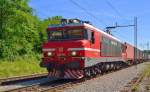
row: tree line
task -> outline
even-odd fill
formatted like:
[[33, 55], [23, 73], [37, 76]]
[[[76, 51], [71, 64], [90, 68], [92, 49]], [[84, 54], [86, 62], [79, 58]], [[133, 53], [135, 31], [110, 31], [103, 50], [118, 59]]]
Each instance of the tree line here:
[[[34, 53], [40, 53], [41, 49], [41, 44], [46, 38], [46, 28], [47, 28], [49, 24], [59, 24], [60, 22], [61, 16], [56, 16], [42, 20], [39, 19], [34, 13], [32, 8], [28, 6], [29, 0], [0, 0], [0, 59], [4, 59], [13, 60], [18, 56], [31, 55]], [[42, 40], [40, 39], [41, 35], [38, 34], [44, 34]]]

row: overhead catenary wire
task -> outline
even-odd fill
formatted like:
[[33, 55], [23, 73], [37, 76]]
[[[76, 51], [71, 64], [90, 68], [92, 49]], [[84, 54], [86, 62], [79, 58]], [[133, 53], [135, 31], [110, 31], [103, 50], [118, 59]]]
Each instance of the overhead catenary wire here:
[[109, 7], [113, 10], [114, 10], [114, 11], [118, 16], [126, 21], [131, 22], [131, 20], [127, 18], [124, 17], [123, 14], [121, 14], [117, 8], [108, 0], [104, 0]]
[[83, 7], [75, 1], [73, 0], [69, 0], [71, 3], [75, 5], [81, 9], [89, 15], [101, 23], [105, 24], [104, 25], [108, 24], [106, 23], [101, 19], [97, 18], [95, 15], [90, 12], [85, 8]]
[[124, 18], [121, 13], [116, 9], [118, 8], [116, 8], [111, 4], [109, 0], [104, 0], [110, 8], [112, 8], [117, 15], [121, 18]]
[[115, 13], [121, 18], [127, 21], [131, 21], [130, 20], [124, 17], [123, 14], [121, 14], [117, 8], [108, 0], [104, 0], [109, 7], [113, 10], [114, 10]]

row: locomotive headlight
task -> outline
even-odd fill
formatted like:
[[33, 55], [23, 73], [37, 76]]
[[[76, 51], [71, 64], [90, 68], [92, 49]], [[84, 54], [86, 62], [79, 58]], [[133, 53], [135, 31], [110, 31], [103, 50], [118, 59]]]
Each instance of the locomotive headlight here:
[[76, 51], [72, 51], [71, 54], [72, 56], [76, 56], [77, 54], [77, 52]]
[[47, 56], [51, 57], [49, 56], [52, 56], [52, 52], [48, 52], [47, 55]]

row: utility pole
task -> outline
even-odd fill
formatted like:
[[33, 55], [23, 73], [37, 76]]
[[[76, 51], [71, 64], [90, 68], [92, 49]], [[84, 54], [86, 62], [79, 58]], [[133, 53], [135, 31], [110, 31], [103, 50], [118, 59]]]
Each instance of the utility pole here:
[[137, 61], [137, 17], [134, 17], [134, 47], [135, 45], [134, 52], [134, 61], [137, 63], [136, 59]]
[[116, 23], [116, 24], [117, 25], [113, 26], [106, 27], [106, 32], [110, 33], [110, 30], [113, 29], [120, 27], [134, 27], [134, 62], [138, 63], [137, 62], [136, 59], [137, 61], [137, 17], [134, 17], [134, 24], [130, 25], [121, 25], [121, 26]]
[[147, 49], [149, 52], [149, 42], [147, 42]]
[[147, 42], [147, 58], [149, 58], [149, 42]]

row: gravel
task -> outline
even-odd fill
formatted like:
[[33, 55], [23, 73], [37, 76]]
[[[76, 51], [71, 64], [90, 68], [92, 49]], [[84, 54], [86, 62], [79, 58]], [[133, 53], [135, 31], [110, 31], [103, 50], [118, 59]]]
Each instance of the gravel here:
[[139, 82], [138, 88], [138, 92], [150, 92], [150, 77], [145, 77], [141, 82], [140, 84]]
[[140, 74], [144, 68], [144, 66], [145, 68], [147, 64], [150, 64], [150, 62], [145, 62], [147, 63], [144, 63], [134, 66], [124, 69], [111, 73], [105, 75], [89, 80], [88, 80], [83, 83], [79, 85], [74, 86], [70, 88], [64, 90], [64, 92], [119, 92], [119, 90], [122, 90], [126, 84], [132, 80], [134, 78], [138, 76], [138, 74]]
[[49, 81], [53, 81], [48, 78], [42, 78], [40, 79], [27, 81], [25, 82], [21, 82], [9, 85], [3, 85], [5, 86], [0, 85], [0, 92], [7, 91], [8, 90], [20, 88], [30, 85], [42, 83]]

